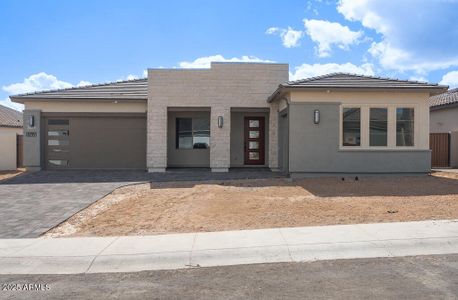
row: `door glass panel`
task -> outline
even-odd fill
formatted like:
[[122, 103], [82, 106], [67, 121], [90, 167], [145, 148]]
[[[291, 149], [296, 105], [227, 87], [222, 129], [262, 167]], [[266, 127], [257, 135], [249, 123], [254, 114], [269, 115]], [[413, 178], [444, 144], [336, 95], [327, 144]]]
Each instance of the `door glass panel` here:
[[68, 160], [48, 160], [49, 164], [56, 166], [68, 166]]
[[249, 138], [259, 138], [259, 131], [249, 131]]
[[69, 145], [69, 141], [67, 140], [48, 140], [48, 145], [51, 146], [64, 146]]
[[249, 127], [254, 128], [258, 128], [259, 126], [259, 120], [249, 120]]
[[252, 149], [256, 150], [259, 149], [259, 142], [255, 141], [250, 141], [249, 143], [249, 147], [250, 151]]
[[259, 152], [249, 152], [249, 159], [252, 160], [258, 160], [260, 159]]
[[55, 130], [51, 131], [48, 131], [48, 136], [69, 136], [69, 131], [67, 130]]

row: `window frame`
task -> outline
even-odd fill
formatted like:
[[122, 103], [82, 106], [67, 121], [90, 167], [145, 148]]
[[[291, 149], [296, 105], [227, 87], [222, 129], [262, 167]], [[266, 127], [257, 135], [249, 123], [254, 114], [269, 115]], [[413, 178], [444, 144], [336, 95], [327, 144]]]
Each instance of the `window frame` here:
[[[420, 116], [418, 112], [419, 110], [419, 106], [415, 104], [409, 103], [375, 104], [359, 103], [354, 103], [348, 102], [344, 104], [343, 100], [339, 106], [339, 138], [338, 151], [384, 151], [382, 150], [390, 151], [395, 151], [418, 150], [418, 140]], [[361, 141], [360, 146], [343, 146], [343, 108], [361, 108]], [[396, 112], [397, 108], [410, 108], [414, 110], [414, 129], [413, 127], [414, 142], [414, 146], [396, 146], [396, 133], [397, 135], [396, 126]], [[387, 146], [370, 146], [370, 108], [386, 108], [388, 113], [387, 118]], [[387, 99], [388, 103], [391, 100]]]
[[[405, 106], [397, 105], [394, 109], [394, 143], [395, 141], [394, 147], [402, 149], [411, 149], [416, 148], [417, 144], [417, 115], [417, 111], [416, 107], [407, 105]], [[413, 111], [413, 133], [412, 131], [413, 137], [413, 144], [408, 146], [398, 146], [397, 143], [397, 109], [412, 109]]]
[[[205, 117], [193, 117], [181, 116], [175, 118], [175, 150], [180, 150], [186, 151], [195, 150], [199, 151], [200, 150], [209, 150], [211, 146], [210, 140], [211, 136], [211, 120], [212, 119], [208, 118], [208, 125], [209, 123], [208, 132], [208, 147], [206, 148], [194, 148], [194, 139], [195, 133], [193, 121], [195, 119], [205, 119]], [[191, 129], [192, 147], [190, 148], [181, 148], [180, 149], [179, 144], [178, 125], [179, 119], [191, 119]]]
[[[367, 136], [368, 142], [368, 148], [373, 149], [385, 149], [389, 147], [390, 141], [390, 110], [388, 106], [378, 105], [380, 106], [368, 106], [368, 117], [367, 115], [368, 123], [368, 138]], [[371, 109], [386, 109], [387, 114], [386, 125], [387, 126], [386, 130], [386, 145], [384, 146], [371, 146], [370, 143], [371, 134], [370, 133], [371, 128], [370, 127], [371, 117], [370, 113]]]
[[[362, 106], [358, 105], [354, 105], [348, 104], [350, 105], [341, 105], [340, 112], [340, 135], [339, 133], [340, 139], [340, 147], [344, 149], [359, 149], [362, 147], [363, 143], [363, 115], [363, 111]], [[351, 146], [347, 145], [343, 145], [343, 121], [344, 123], [343, 117], [343, 113], [344, 109], [359, 109], [360, 111], [360, 141], [359, 145]]]

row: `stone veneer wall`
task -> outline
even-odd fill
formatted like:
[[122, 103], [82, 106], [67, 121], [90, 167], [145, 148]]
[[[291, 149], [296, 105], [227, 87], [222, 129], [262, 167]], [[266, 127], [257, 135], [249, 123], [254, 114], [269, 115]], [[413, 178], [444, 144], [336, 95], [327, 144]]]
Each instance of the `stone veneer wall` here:
[[[149, 172], [163, 172], [167, 166], [167, 107], [174, 107], [192, 108], [199, 107], [210, 107], [211, 113], [211, 135], [210, 166], [213, 171], [227, 171], [230, 166], [230, 132], [231, 108], [245, 108], [265, 107], [270, 108], [269, 127], [269, 167], [276, 170], [278, 166], [277, 157], [278, 148], [277, 135], [278, 108], [276, 104], [271, 105], [265, 101], [275, 90], [279, 84], [288, 80], [288, 64], [241, 63], [212, 63], [210, 69], [148, 69], [148, 78], [147, 157], [147, 165]], [[218, 116], [224, 116], [224, 128], [218, 128], [217, 123]]]

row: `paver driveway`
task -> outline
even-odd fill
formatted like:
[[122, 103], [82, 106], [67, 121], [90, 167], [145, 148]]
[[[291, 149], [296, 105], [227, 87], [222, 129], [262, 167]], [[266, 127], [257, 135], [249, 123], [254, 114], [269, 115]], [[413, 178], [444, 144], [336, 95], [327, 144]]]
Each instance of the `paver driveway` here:
[[[17, 238], [36, 237], [58, 224], [120, 186], [127, 185], [130, 181], [128, 176], [113, 181], [103, 180], [92, 182], [75, 182], [76, 177], [75, 174], [67, 172], [59, 172], [60, 174], [53, 172], [39, 172], [14, 178], [0, 185], [0, 238]], [[81, 181], [83, 181], [84, 177], [80, 177]], [[90, 177], [85, 179], [89, 181]]]
[[29, 238], [37, 237], [51, 228], [57, 225], [79, 211], [121, 186], [138, 182], [161, 181], [225, 179], [260, 178], [282, 176], [268, 171], [240, 171], [225, 173], [212, 173], [205, 170], [196, 170], [194, 171], [174, 171], [161, 174], [155, 174], [138, 171], [42, 171], [12, 178], [0, 184], [0, 238]]

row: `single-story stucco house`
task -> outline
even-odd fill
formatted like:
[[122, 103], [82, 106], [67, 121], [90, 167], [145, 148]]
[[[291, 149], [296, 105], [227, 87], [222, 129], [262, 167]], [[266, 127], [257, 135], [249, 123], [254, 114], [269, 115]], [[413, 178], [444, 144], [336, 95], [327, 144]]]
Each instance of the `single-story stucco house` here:
[[432, 134], [443, 133], [448, 135], [449, 142], [444, 145], [440, 145], [449, 148], [444, 150], [449, 153], [448, 161], [449, 167], [458, 168], [458, 88], [455, 89], [452, 89], [442, 94], [433, 96], [429, 99], [430, 109], [430, 131]]
[[18, 140], [18, 136], [22, 135], [23, 129], [22, 130], [23, 117], [21, 112], [15, 110], [5, 106], [0, 105], [0, 170], [14, 170], [17, 168], [18, 160], [18, 153], [17, 148]]
[[216, 172], [226, 172], [229, 168], [264, 167], [297, 175], [349, 173], [421, 173], [430, 171], [429, 129], [429, 97], [446, 91], [448, 87], [435, 84], [338, 73], [289, 82], [289, 64], [263, 63], [212, 63], [210, 69], [148, 69], [148, 79], [143, 79], [13, 96], [12, 101], [24, 104], [25, 165], [30, 169], [143, 169], [153, 172], [162, 172], [171, 167], [204, 167]]

